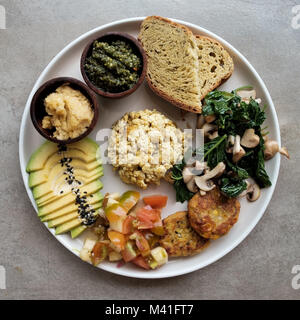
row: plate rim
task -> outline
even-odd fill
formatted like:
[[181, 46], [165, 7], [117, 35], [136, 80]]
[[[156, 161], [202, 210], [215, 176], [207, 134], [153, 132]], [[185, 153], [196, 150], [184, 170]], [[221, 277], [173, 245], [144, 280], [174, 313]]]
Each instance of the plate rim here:
[[[278, 179], [280, 164], [280, 158], [277, 154], [275, 161], [273, 172], [274, 176], [274, 180], [260, 210], [261, 213], [246, 227], [244, 232], [224, 250], [210, 259], [198, 266], [187, 267], [182, 271], [177, 270], [172, 272], [158, 274], [154, 272], [149, 272], [137, 273], [119, 268], [118, 269], [105, 266], [100, 264], [97, 268], [118, 275], [132, 278], [149, 279], [157, 279], [174, 277], [190, 273], [203, 268], [217, 261], [223, 257], [244, 241], [244, 240], [255, 227], [264, 214], [272, 198]], [[118, 20], [104, 24], [84, 33], [70, 42], [54, 56], [40, 74], [35, 82], [26, 102], [22, 117], [19, 134], [19, 159], [21, 172], [25, 188], [30, 201], [36, 212], [36, 206], [32, 201], [30, 194], [31, 191], [27, 184], [28, 177], [25, 168], [25, 161], [22, 149], [24, 144], [24, 134], [31, 101], [34, 94], [38, 88], [42, 83], [43, 79], [55, 63], [70, 49], [78, 43], [101, 30], [125, 23], [140, 23], [147, 17], [132, 17]], [[209, 36], [217, 40], [226, 47], [230, 49], [251, 71], [261, 87], [266, 97], [269, 109], [274, 119], [274, 130], [279, 146], [281, 145], [281, 140], [279, 123], [275, 107], [269, 92], [264, 82], [258, 73], [242, 53], [221, 37], [210, 31], [204, 28], [192, 23], [177, 19], [169, 18], [171, 20], [191, 28], [197, 29]], [[48, 228], [43, 224], [46, 228], [63, 246], [74, 254], [79, 258], [79, 254], [72, 249], [62, 238], [58, 237]]]

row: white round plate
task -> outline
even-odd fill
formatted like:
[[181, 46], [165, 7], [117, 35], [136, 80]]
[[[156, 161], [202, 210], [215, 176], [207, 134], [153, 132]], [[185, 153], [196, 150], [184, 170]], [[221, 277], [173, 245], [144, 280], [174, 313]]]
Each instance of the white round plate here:
[[[167, 264], [157, 270], [145, 271], [133, 265], [128, 264], [118, 268], [116, 263], [105, 262], [98, 266], [102, 269], [120, 275], [139, 278], [162, 278], [175, 276], [188, 273], [204, 267], [218, 260], [238, 245], [252, 230], [262, 216], [272, 196], [278, 176], [280, 162], [280, 158], [278, 154], [272, 159], [266, 163], [266, 169], [272, 182], [272, 186], [263, 190], [260, 199], [253, 203], [249, 203], [245, 200], [241, 200], [241, 210], [239, 220], [227, 235], [212, 242], [201, 254], [191, 257], [171, 259]], [[36, 82], [29, 96], [23, 115], [20, 132], [19, 145], [19, 151], [21, 170], [25, 186], [29, 197], [36, 210], [36, 206], [27, 182], [28, 176], [25, 170], [27, 161], [32, 153], [44, 140], [34, 128], [30, 118], [30, 103], [34, 93], [45, 81], [58, 76], [69, 76], [77, 78], [83, 81], [80, 71], [80, 57], [85, 45], [98, 34], [111, 31], [122, 31], [137, 37], [140, 24], [144, 17], [139, 17], [118, 21], [99, 27], [84, 34], [69, 44], [58, 54], [52, 60], [44, 70]], [[98, 124], [90, 136], [96, 140], [96, 133], [103, 128], [108, 128], [126, 112], [151, 108], [155, 108], [165, 114], [183, 128], [195, 121], [195, 114], [189, 114], [183, 122], [179, 109], [166, 102], [154, 94], [144, 83], [138, 90], [128, 97], [117, 100], [100, 98], [100, 114]], [[216, 39], [227, 49], [233, 58], [235, 67], [234, 73], [227, 82], [222, 85], [221, 89], [229, 91], [244, 85], [253, 85], [258, 95], [267, 106], [266, 113], [267, 117], [266, 124], [271, 137], [280, 143], [280, 133], [278, 121], [274, 106], [268, 91], [259, 75], [241, 53], [220, 37], [196, 25], [173, 19], [177, 22], [187, 26], [196, 34], [205, 35]], [[159, 187], [151, 187], [145, 191], [141, 191], [141, 195], [160, 193], [169, 196], [168, 205], [162, 212], [163, 217], [186, 208], [187, 204], [176, 203], [173, 187], [163, 181]], [[103, 193], [110, 192], [121, 192], [134, 188], [123, 183], [113, 171], [111, 165], [104, 165], [104, 176], [101, 180], [104, 184]], [[49, 229], [56, 239], [77, 256], [82, 246], [84, 235], [77, 239], [72, 240], [69, 234], [56, 236], [53, 229]]]

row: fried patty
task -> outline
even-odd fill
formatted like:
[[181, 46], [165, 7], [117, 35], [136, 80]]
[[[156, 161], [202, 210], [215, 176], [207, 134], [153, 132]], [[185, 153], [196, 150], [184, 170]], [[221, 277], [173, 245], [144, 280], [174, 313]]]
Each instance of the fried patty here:
[[178, 212], [171, 215], [164, 219], [163, 223], [165, 231], [165, 235], [160, 239], [160, 245], [163, 246], [171, 257], [188, 256], [196, 254], [203, 250], [208, 244], [209, 240], [203, 238], [196, 233], [191, 227], [189, 221], [188, 216], [186, 211], [182, 212]]
[[200, 235], [205, 238], [216, 239], [226, 234], [236, 222], [237, 222], [240, 210], [240, 204], [238, 200], [234, 198], [228, 198], [221, 193], [218, 188], [215, 188], [202, 197], [199, 193], [196, 193], [188, 203], [188, 215], [192, 228]]

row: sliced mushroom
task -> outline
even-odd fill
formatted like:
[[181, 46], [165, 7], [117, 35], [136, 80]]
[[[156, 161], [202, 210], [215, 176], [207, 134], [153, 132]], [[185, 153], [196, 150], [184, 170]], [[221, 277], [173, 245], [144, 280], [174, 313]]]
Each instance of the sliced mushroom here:
[[237, 90], [237, 94], [242, 98], [242, 101], [248, 100], [249, 102], [250, 98], [255, 99], [256, 99], [256, 91], [254, 90], [239, 90], [238, 92]]
[[265, 160], [269, 160], [274, 157], [277, 152], [285, 156], [289, 159], [290, 157], [288, 151], [286, 147], [283, 147], [279, 148], [277, 141], [273, 140], [267, 140], [265, 141], [265, 145], [264, 156]]
[[208, 172], [204, 175], [195, 177], [195, 182], [199, 189], [203, 191], [209, 191], [215, 188], [215, 184], [209, 179], [211, 179], [217, 176], [220, 176], [225, 170], [226, 165], [222, 162], [220, 162], [215, 168]]
[[235, 137], [233, 135], [229, 135], [227, 139], [226, 146], [226, 151], [227, 153], [231, 153], [233, 152], [233, 148], [235, 140]]
[[282, 147], [280, 148], [279, 149], [279, 153], [283, 155], [287, 158], [290, 159], [290, 157], [288, 151], [286, 147]]
[[207, 195], [206, 194], [206, 192], [202, 190], [199, 191], [199, 192], [201, 196]]
[[201, 129], [205, 123], [205, 119], [203, 115], [199, 115], [197, 119], [196, 129]]
[[262, 100], [259, 98], [255, 99], [255, 101], [259, 104], [261, 104]]
[[182, 173], [183, 178], [184, 182], [185, 183], [187, 184], [194, 176], [194, 175], [191, 170], [191, 168], [186, 166], [183, 170]]
[[233, 148], [233, 158], [232, 158], [234, 163], [237, 163], [245, 154], [246, 153], [245, 150], [241, 147], [240, 142], [240, 137], [241, 136], [237, 135], [235, 136], [235, 140]]
[[260, 196], [261, 192], [260, 187], [255, 183], [251, 185], [250, 189], [247, 193], [247, 200], [251, 202], [253, 202], [257, 200]]
[[244, 133], [240, 142], [241, 145], [247, 148], [252, 148], [256, 147], [259, 143], [260, 142], [260, 138], [259, 136], [255, 134], [255, 130], [253, 129], [246, 129]]
[[201, 172], [199, 173], [201, 173], [205, 170], [209, 169], [208, 164], [207, 166], [207, 162], [202, 162], [198, 160], [196, 160], [195, 165], [195, 170], [199, 172], [200, 170]]
[[217, 117], [213, 114], [214, 115], [210, 115], [204, 116], [204, 118], [206, 123], [210, 123], [214, 121], [216, 118]]
[[217, 130], [218, 132], [218, 128], [217, 125], [216, 125], [209, 123], [205, 123], [202, 128], [204, 131], [204, 137], [207, 138], [211, 139], [211, 140], [215, 138], [216, 136], [215, 137]]
[[251, 191], [252, 184], [251, 183], [249, 180], [245, 180], [245, 181], [247, 185], [246, 191], [245, 189], [242, 193], [241, 193], [237, 196], [240, 198], [241, 198], [247, 195], [247, 193]]
[[198, 177], [193, 176], [191, 180], [186, 184], [187, 189], [192, 192], [195, 193], [198, 191], [198, 190], [195, 179]]
[[211, 140], [212, 140], [219, 136], [218, 131], [214, 131], [212, 134], [208, 134], [208, 138]]

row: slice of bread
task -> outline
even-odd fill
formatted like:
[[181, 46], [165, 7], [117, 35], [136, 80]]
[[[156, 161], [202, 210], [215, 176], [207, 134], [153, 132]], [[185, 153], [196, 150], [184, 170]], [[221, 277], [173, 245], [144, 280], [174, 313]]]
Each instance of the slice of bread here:
[[186, 27], [161, 17], [155, 16], [149, 16], [142, 22], [139, 35], [139, 39], [146, 52], [148, 60], [147, 75], [147, 80], [150, 87], [154, 92], [175, 105], [179, 107], [192, 112], [201, 113], [200, 86], [198, 68], [198, 51], [196, 43], [196, 39], [191, 31]]
[[229, 54], [219, 42], [206, 36], [195, 35], [198, 49], [199, 70], [198, 68], [200, 85], [201, 99], [202, 99], [211, 91], [219, 86], [223, 82], [230, 77], [233, 72], [234, 68], [233, 61]]
[[190, 112], [201, 113], [201, 101], [208, 93], [216, 88], [223, 82], [230, 77], [234, 69], [233, 61], [229, 54], [218, 41], [205, 36], [195, 35], [186, 27], [165, 18], [157, 16], [149, 16], [142, 22], [140, 32], [138, 37], [147, 55], [148, 61], [147, 74], [146, 78], [150, 88], [157, 94], [175, 105]]

